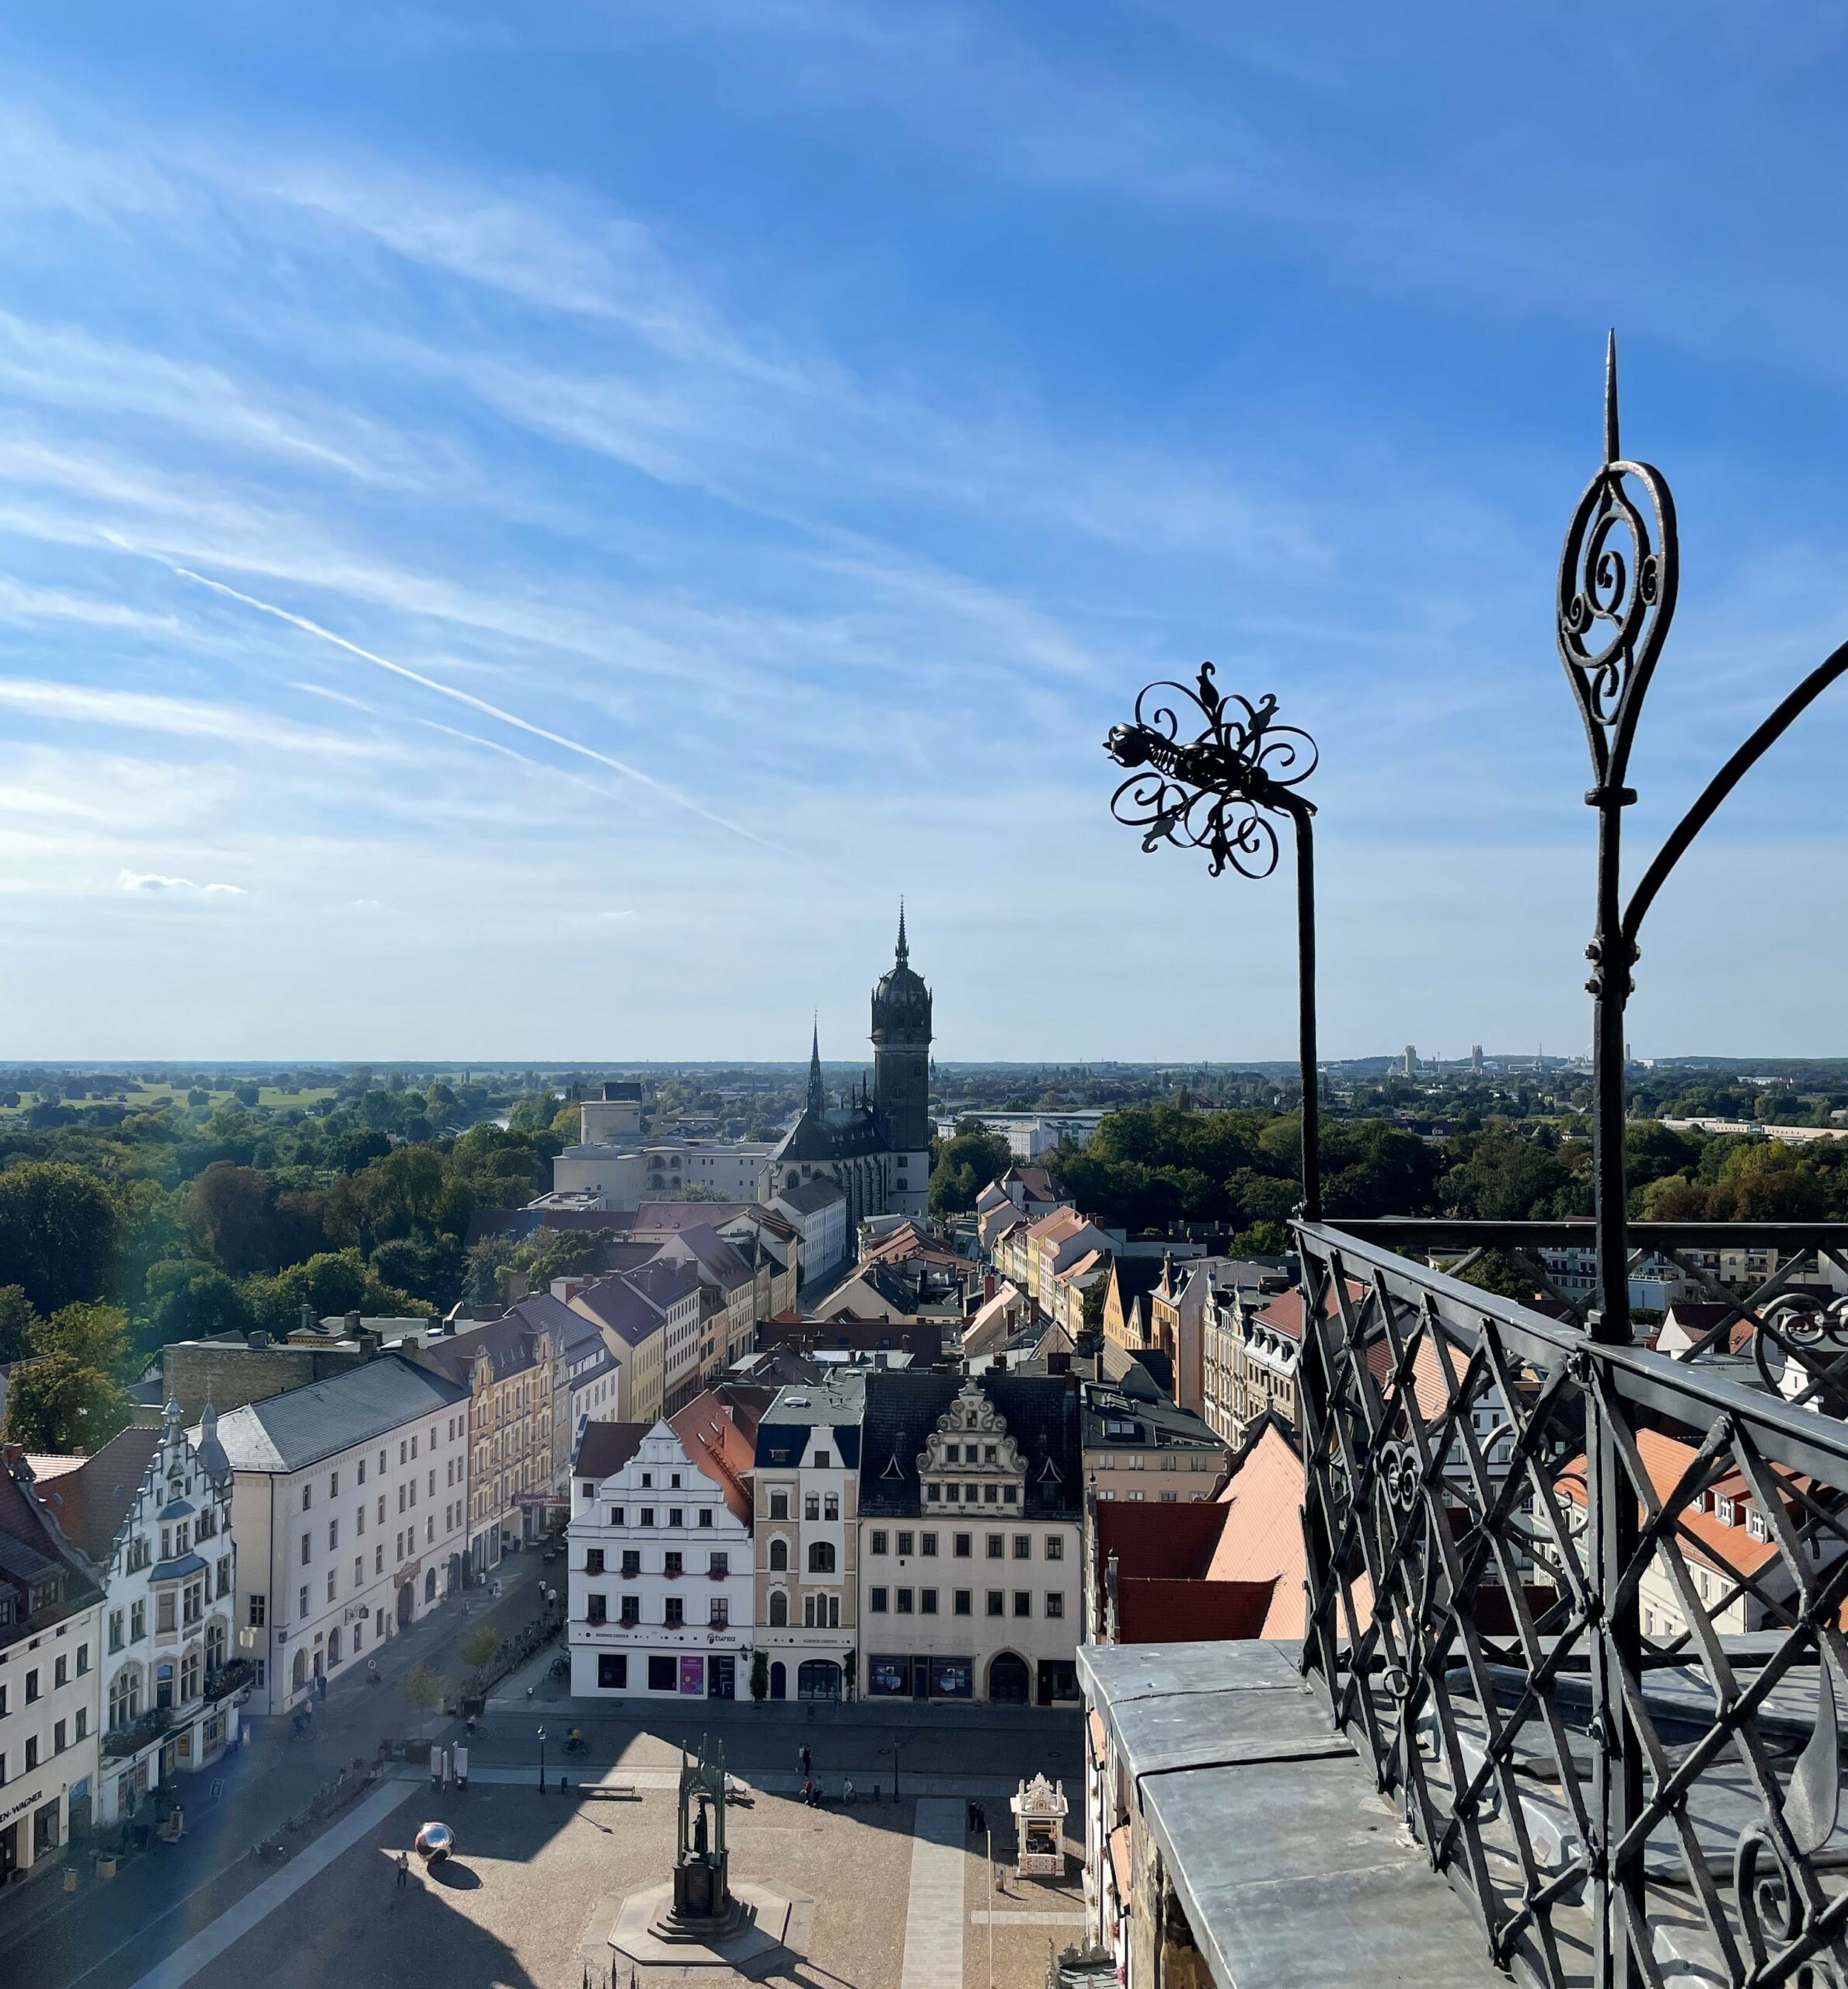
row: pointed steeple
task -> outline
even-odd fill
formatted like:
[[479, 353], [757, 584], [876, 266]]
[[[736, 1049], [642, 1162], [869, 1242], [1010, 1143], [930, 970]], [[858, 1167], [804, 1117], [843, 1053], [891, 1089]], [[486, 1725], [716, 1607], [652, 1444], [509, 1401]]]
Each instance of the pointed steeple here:
[[818, 1045], [818, 1011], [814, 1021], [807, 1089], [807, 1106], [809, 1110], [818, 1116], [825, 1112], [825, 1099]]
[[895, 957], [900, 966], [908, 963], [908, 949], [905, 927], [904, 901], [901, 897]]

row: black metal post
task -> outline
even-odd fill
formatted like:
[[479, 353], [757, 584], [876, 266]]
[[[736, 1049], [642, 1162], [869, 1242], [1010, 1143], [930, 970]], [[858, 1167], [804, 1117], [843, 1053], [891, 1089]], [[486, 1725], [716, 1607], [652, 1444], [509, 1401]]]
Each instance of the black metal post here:
[[[1163, 841], [1206, 851], [1214, 876], [1229, 867], [1254, 880], [1270, 876], [1279, 859], [1279, 845], [1270, 815], [1284, 813], [1292, 821], [1296, 840], [1299, 1060], [1302, 1089], [1302, 1214], [1309, 1220], [1320, 1219], [1319, 1091], [1316, 1017], [1313, 804], [1293, 791], [1316, 769], [1318, 749], [1306, 732], [1274, 723], [1277, 698], [1269, 694], [1255, 705], [1237, 694], [1220, 694], [1211, 663], [1202, 664], [1194, 687], [1166, 680], [1146, 686], [1137, 699], [1133, 723], [1111, 729], [1104, 750], [1131, 772], [1111, 796], [1115, 819], [1143, 831], [1143, 848], [1150, 852]], [[1197, 737], [1182, 740], [1178, 713], [1190, 705], [1205, 723]]]
[[546, 1729], [542, 1726], [536, 1729], [539, 1747], [539, 1786], [540, 1792], [545, 1792], [546, 1785], [545, 1750], [546, 1737]]
[[1322, 1215], [1319, 1151], [1320, 1106], [1316, 973], [1316, 935], [1312, 807], [1292, 796], [1289, 808], [1295, 828], [1297, 866], [1297, 912], [1299, 970], [1299, 1043], [1302, 1103], [1301, 1157], [1304, 1219], [1319, 1221]]

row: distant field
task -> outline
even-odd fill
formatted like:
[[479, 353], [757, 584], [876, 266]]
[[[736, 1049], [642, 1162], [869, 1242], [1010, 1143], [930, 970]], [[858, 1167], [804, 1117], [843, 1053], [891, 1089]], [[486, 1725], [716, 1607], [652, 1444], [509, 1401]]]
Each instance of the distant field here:
[[[78, 1109], [99, 1104], [120, 1104], [131, 1111], [151, 1109], [164, 1104], [185, 1106], [186, 1088], [137, 1085], [119, 1092], [61, 1102], [68, 1102]], [[289, 1091], [267, 1085], [259, 1088], [259, 1103], [271, 1109], [305, 1107], [335, 1096], [333, 1087], [316, 1087]], [[0, 1123], [22, 1117], [39, 1101], [38, 1093], [22, 1092], [18, 1108], [0, 1107]], [[208, 1094], [214, 1104], [226, 1102], [232, 1096], [229, 1092], [213, 1091]]]

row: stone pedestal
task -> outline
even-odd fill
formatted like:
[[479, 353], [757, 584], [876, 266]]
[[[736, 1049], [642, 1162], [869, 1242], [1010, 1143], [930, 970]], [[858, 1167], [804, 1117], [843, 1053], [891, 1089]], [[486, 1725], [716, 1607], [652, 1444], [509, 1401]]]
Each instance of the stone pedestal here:
[[651, 1922], [649, 1931], [658, 1939], [668, 1942], [713, 1945], [727, 1940], [749, 1924], [753, 1916], [748, 1904], [732, 1893], [728, 1883], [728, 1852], [692, 1855], [677, 1865], [673, 1876], [671, 1904]]

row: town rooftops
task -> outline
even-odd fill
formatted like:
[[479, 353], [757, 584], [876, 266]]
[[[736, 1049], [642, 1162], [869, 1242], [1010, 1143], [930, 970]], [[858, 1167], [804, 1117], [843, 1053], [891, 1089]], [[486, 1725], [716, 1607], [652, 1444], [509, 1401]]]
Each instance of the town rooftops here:
[[1222, 1451], [1226, 1446], [1199, 1416], [1161, 1398], [1150, 1382], [1135, 1392], [1095, 1382], [1083, 1388], [1083, 1441], [1086, 1451], [1148, 1450]]
[[678, 1234], [693, 1228], [724, 1224], [751, 1210], [755, 1205], [749, 1201], [662, 1200], [642, 1201], [635, 1213], [632, 1227], [638, 1235]]
[[467, 1386], [422, 1361], [388, 1352], [336, 1375], [239, 1407], [218, 1419], [218, 1438], [233, 1470], [269, 1473], [291, 1472], [380, 1436], [403, 1424], [466, 1403]]
[[790, 1467], [798, 1462], [807, 1448], [811, 1431], [819, 1427], [832, 1430], [843, 1468], [854, 1469], [859, 1461], [861, 1426], [865, 1412], [868, 1375], [860, 1371], [828, 1372], [819, 1383], [787, 1387], [779, 1390], [764, 1413], [756, 1433], [755, 1458], [758, 1466]]
[[[536, 1322], [517, 1308], [496, 1321], [462, 1325], [452, 1335], [435, 1338], [416, 1350], [415, 1359], [465, 1385], [472, 1385], [477, 1364], [486, 1359], [493, 1380], [498, 1381], [536, 1367], [538, 1361], [537, 1335], [548, 1328], [542, 1316]], [[548, 1306], [554, 1303], [547, 1294], [539, 1294]]]

